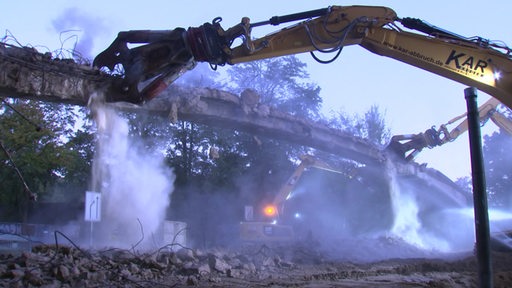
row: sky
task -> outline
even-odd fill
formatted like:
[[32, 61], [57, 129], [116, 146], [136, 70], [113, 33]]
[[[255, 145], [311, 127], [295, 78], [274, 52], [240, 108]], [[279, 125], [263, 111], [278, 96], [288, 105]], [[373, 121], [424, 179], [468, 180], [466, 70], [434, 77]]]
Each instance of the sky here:
[[[267, 20], [273, 16], [278, 16], [336, 5], [345, 6], [356, 5], [385, 6], [391, 8], [401, 17], [419, 18], [439, 27], [467, 37], [478, 36], [492, 40], [500, 40], [512, 46], [509, 18], [512, 2], [504, 1], [447, 0], [415, 1], [392, 0], [384, 1], [291, 1], [277, 0], [241, 1], [228, 0], [209, 1], [203, 0], [193, 1], [154, 0], [138, 1], [101, 1], [95, 0], [83, 1], [63, 0], [41, 1], [14, 1], [0, 0], [0, 6], [3, 12], [0, 18], [0, 33], [12, 42], [13, 36], [21, 45], [32, 46], [42, 52], [58, 50], [62, 47], [69, 49], [74, 46], [90, 59], [108, 47], [119, 31], [148, 29], [155, 30], [196, 27], [219, 16], [223, 19], [222, 26], [226, 29], [240, 22], [242, 17], [247, 16], [254, 22]], [[307, 64], [311, 80], [320, 86], [324, 112], [328, 115], [332, 111], [343, 111], [349, 114], [362, 114], [373, 105], [377, 105], [384, 115], [392, 135], [419, 133], [435, 125], [436, 127], [465, 112], [464, 90], [467, 86], [392, 59], [376, 55], [356, 45], [344, 48], [337, 60], [330, 64], [318, 64], [308, 53], [297, 56]], [[466, 132], [454, 142], [422, 151], [416, 159], [417, 163], [427, 163], [428, 167], [435, 168], [454, 180], [471, 174], [468, 136]], [[253, 28], [252, 37], [260, 37], [285, 26]], [[483, 136], [498, 129], [490, 121], [482, 130]], [[484, 103], [490, 96], [479, 91], [478, 103]]]

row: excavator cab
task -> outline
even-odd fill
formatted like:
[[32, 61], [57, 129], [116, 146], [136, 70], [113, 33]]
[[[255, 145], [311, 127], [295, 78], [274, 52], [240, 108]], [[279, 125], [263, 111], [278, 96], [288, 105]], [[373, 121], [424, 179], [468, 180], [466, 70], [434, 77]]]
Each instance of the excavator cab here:
[[[244, 242], [281, 242], [292, 241], [296, 239], [296, 234], [293, 228], [289, 223], [283, 224], [281, 222], [286, 201], [289, 199], [299, 180], [307, 168], [315, 168], [332, 172], [346, 175], [346, 172], [335, 169], [330, 165], [310, 155], [300, 155], [301, 162], [287, 180], [281, 187], [271, 203], [262, 206], [261, 213], [256, 217], [256, 221], [254, 221], [252, 213], [246, 213], [246, 220], [240, 223], [240, 239]], [[252, 211], [251, 207], [245, 209]]]

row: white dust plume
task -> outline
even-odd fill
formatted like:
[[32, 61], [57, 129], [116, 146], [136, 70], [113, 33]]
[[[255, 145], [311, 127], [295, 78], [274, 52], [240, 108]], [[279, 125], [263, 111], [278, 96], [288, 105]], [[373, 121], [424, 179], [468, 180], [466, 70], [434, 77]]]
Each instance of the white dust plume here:
[[92, 189], [102, 194], [102, 218], [99, 224], [99, 235], [95, 234], [97, 245], [125, 248], [134, 248], [135, 244], [140, 249], [149, 248], [150, 243], [154, 245], [155, 237], [160, 231], [169, 205], [175, 177], [171, 169], [164, 165], [164, 156], [159, 152], [145, 150], [136, 138], [129, 135], [129, 129], [128, 120], [124, 119], [111, 107], [95, 103], [91, 107], [97, 127], [97, 141], [96, 152], [93, 167], [93, 182]]

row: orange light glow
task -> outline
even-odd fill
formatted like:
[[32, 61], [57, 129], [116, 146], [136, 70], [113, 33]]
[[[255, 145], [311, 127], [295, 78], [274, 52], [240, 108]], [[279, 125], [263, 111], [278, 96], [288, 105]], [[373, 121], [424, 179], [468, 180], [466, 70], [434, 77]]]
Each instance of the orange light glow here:
[[276, 216], [277, 212], [277, 210], [275, 206], [271, 205], [268, 205], [264, 207], [263, 211], [265, 215], [266, 216], [271, 217]]

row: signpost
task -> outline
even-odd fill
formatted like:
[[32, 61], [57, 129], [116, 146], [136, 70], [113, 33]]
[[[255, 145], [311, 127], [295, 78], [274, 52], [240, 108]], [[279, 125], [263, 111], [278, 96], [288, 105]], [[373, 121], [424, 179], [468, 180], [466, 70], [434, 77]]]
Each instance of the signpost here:
[[84, 217], [85, 221], [90, 221], [90, 245], [92, 248], [93, 230], [93, 223], [101, 221], [101, 193], [89, 191], [86, 191], [85, 203], [84, 212], [85, 210]]

